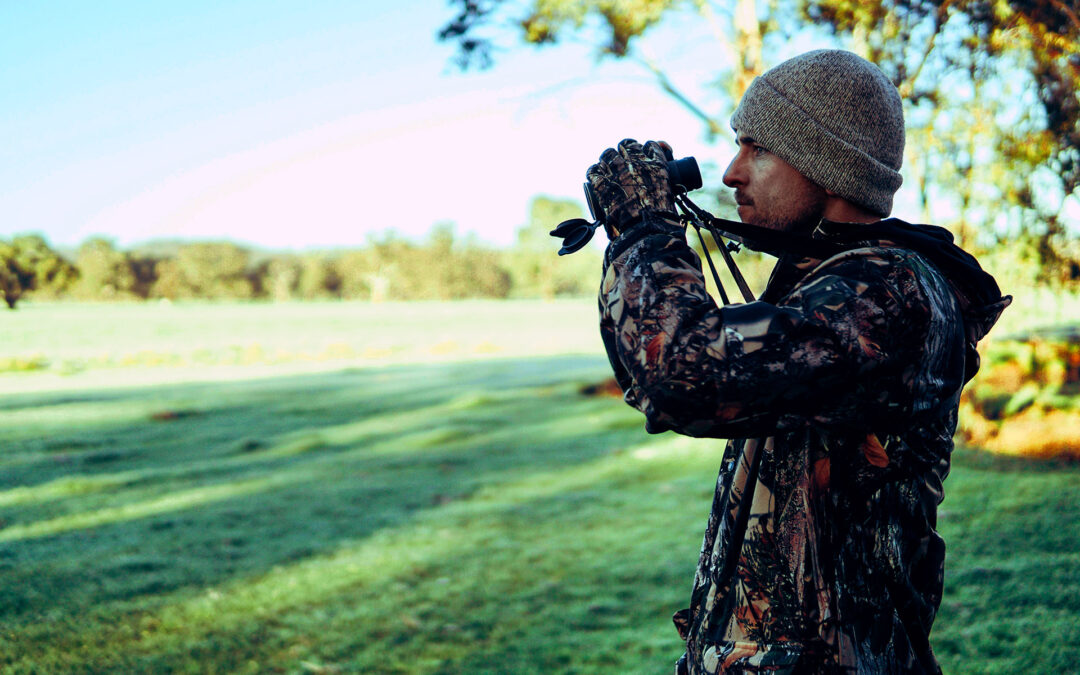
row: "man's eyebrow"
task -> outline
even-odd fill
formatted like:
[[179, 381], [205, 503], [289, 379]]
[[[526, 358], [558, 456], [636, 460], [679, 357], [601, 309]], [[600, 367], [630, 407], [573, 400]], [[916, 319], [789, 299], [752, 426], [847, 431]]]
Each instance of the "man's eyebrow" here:
[[751, 145], [756, 144], [756, 140], [749, 136], [742, 136], [737, 138], [737, 144], [744, 144]]

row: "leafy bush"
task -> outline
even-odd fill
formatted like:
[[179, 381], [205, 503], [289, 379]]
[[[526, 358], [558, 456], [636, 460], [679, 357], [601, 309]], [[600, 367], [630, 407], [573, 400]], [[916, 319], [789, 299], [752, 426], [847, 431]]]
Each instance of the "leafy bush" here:
[[966, 390], [962, 399], [959, 432], [961, 440], [997, 453], [1037, 457], [1063, 457], [1080, 458], [1080, 328], [1066, 328], [1035, 333], [989, 344], [984, 353], [982, 369]]

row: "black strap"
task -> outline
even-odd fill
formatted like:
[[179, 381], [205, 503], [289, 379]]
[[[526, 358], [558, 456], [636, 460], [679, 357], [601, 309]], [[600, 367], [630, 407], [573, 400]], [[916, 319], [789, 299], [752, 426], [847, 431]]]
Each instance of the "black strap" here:
[[752, 249], [775, 254], [792, 253], [822, 259], [828, 258], [848, 248], [842, 245], [813, 238], [804, 234], [775, 230], [745, 223], [710, 216], [707, 224], [729, 238], [733, 239]]

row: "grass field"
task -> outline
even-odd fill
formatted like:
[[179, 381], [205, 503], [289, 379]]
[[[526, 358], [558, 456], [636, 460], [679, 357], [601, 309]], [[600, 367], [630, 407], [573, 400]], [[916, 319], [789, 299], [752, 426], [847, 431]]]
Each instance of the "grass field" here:
[[[681, 651], [669, 614], [685, 605], [722, 449], [721, 442], [644, 434], [639, 415], [615, 398], [584, 395], [581, 389], [609, 375], [596, 335], [591, 302], [434, 305], [30, 306], [0, 319], [1, 357], [32, 364], [0, 376], [0, 673], [665, 673]], [[947, 672], [1072, 673], [1080, 654], [1080, 465], [995, 458], [969, 449], [958, 449], [939, 523], [949, 546], [945, 597], [932, 639]]]

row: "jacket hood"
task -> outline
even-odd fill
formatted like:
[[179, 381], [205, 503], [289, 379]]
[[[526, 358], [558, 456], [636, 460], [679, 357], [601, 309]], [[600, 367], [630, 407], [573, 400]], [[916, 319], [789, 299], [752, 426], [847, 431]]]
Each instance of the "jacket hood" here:
[[981, 267], [975, 258], [954, 243], [953, 235], [946, 229], [938, 226], [908, 223], [898, 219], [889, 219], [870, 224], [857, 224], [822, 221], [814, 234], [845, 246], [875, 244], [893, 245], [915, 251], [936, 266], [955, 293], [964, 320], [966, 336], [969, 344], [968, 380], [978, 368], [978, 356], [974, 349], [975, 344], [986, 335], [1012, 300], [1012, 296], [1003, 296], [995, 279]]
[[914, 250], [935, 265], [946, 279], [957, 296], [965, 321], [968, 339], [976, 343], [985, 336], [1011, 301], [1011, 296], [1003, 296], [994, 278], [982, 268], [974, 257], [956, 245], [952, 234], [943, 227], [920, 224], [912, 224], [896, 219], [888, 219], [871, 224], [852, 224], [823, 221], [817, 230], [826, 237], [850, 245], [864, 242], [869, 243], [880, 242]]

